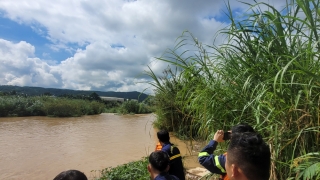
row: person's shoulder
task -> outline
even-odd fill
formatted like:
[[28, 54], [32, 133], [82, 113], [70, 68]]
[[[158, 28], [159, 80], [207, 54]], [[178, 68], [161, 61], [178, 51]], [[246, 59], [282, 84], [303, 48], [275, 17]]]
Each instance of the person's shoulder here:
[[173, 144], [170, 148], [172, 152], [173, 151], [175, 153], [180, 153], [180, 151], [178, 147], [174, 145]]
[[179, 178], [175, 177], [177, 176], [171, 175], [165, 174], [167, 175], [159, 175], [153, 180], [179, 180]]
[[163, 145], [161, 150], [167, 152], [169, 152], [171, 148], [171, 144], [166, 144], [164, 145]]
[[170, 175], [172, 179], [173, 180], [179, 180], [179, 178], [173, 175]]

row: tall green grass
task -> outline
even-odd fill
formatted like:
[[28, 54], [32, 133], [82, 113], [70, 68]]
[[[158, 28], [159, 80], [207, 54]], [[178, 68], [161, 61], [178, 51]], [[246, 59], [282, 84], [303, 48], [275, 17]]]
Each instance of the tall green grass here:
[[319, 134], [320, 120], [319, 112], [320, 104], [320, 96], [319, 27], [320, 9], [318, 0], [296, 0], [287, 2], [285, 9], [279, 10], [266, 3], [248, 4], [248, 11], [238, 20], [234, 17], [229, 3], [227, 3], [228, 10], [226, 14], [231, 20], [230, 26], [220, 31], [216, 36], [227, 37], [222, 45], [205, 45], [200, 42], [189, 32], [184, 32], [177, 42], [176, 47], [157, 60], [169, 62], [171, 67], [165, 70], [163, 76], [156, 76], [151, 69], [146, 73], [155, 80], [149, 83], [155, 87], [155, 99], [158, 119], [155, 125], [175, 131], [180, 136], [205, 139], [217, 129], [229, 129], [234, 125], [242, 122], [246, 122], [252, 125], [263, 135], [270, 146], [272, 154], [272, 160], [271, 179], [285, 179], [289, 177], [295, 177], [297, 173], [292, 167], [295, 158], [301, 157], [308, 153], [319, 152], [320, 146]]

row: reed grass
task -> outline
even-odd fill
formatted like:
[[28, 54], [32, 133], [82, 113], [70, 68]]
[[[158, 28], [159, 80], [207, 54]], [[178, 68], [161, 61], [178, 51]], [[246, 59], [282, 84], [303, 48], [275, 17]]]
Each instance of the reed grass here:
[[[320, 122], [319, 110], [320, 104], [320, 96], [319, 25], [320, 10], [319, 1], [313, 0], [288, 0], [284, 9], [280, 10], [266, 3], [247, 4], [249, 9], [240, 20], [236, 20], [232, 12], [230, 4], [226, 3], [228, 10], [226, 14], [231, 20], [230, 26], [219, 31], [217, 35], [227, 37], [226, 42], [221, 45], [205, 45], [198, 41], [191, 33], [186, 31], [178, 39], [175, 48], [167, 51], [166, 55], [157, 59], [170, 63], [169, 68], [165, 70], [163, 76], [157, 76], [151, 69], [146, 73], [155, 80], [149, 83], [155, 87], [155, 97], [157, 120], [156, 125], [161, 128], [166, 128], [175, 132], [181, 136], [204, 139], [218, 129], [230, 129], [233, 125], [243, 122], [249, 123], [264, 136], [271, 148], [272, 158], [271, 179], [275, 180], [296, 177], [298, 172], [291, 167], [295, 159], [313, 152], [319, 152], [320, 140], [319, 132]], [[195, 49], [186, 49], [192, 47]]]

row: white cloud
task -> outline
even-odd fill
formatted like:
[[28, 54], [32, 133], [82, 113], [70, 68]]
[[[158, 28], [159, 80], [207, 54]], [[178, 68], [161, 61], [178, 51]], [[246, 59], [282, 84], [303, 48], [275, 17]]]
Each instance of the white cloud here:
[[[132, 67], [131, 62], [125, 63], [121, 63], [121, 61], [126, 61], [128, 56], [134, 56], [131, 52], [124, 49], [115, 49], [105, 45], [103, 42], [91, 44], [84, 50], [78, 50], [74, 57], [69, 58], [57, 65], [51, 65], [37, 58], [32, 58], [34, 55], [34, 47], [26, 42], [12, 43], [12, 42], [0, 39], [0, 71], [0, 83], [3, 84], [24, 86], [29, 85], [49, 87], [53, 87], [57, 86], [63, 88], [88, 90], [95, 89], [121, 91], [144, 90], [148, 85], [140, 83], [147, 80], [143, 78], [138, 78], [143, 70], [144, 66], [136, 67]], [[119, 59], [116, 59], [118, 55]]]
[[[0, 41], [0, 62], [0, 84], [8, 84], [38, 86], [77, 89], [83, 89], [129, 91], [141, 91], [146, 88], [147, 84], [137, 83], [146, 80], [141, 74], [149, 64], [158, 74], [167, 66], [163, 63], [153, 63], [154, 57], [159, 57], [168, 48], [173, 47], [176, 38], [185, 30], [189, 30], [202, 42], [211, 44], [217, 31], [227, 25], [210, 17], [223, 16], [221, 9], [225, 7], [224, 1], [206, 0], [201, 1], [187, 0], [183, 1], [161, 0], [144, 0], [132, 1], [110, 0], [106, 1], [94, 0], [58, 0], [54, 1], [38, 0], [19, 0], [19, 2], [10, 0], [1, 0], [0, 9], [7, 18], [31, 26], [33, 30], [51, 41], [50, 47], [57, 51], [62, 49], [71, 52], [72, 56], [58, 63], [54, 59], [47, 61], [35, 57], [35, 48], [27, 42], [15, 43], [3, 40]], [[248, 8], [236, 1], [232, 1], [231, 6], [237, 8]], [[70, 46], [73, 42], [85, 48], [77, 50]], [[271, 0], [275, 5], [281, 7], [285, 2]], [[216, 43], [220, 43], [224, 40], [219, 36]], [[121, 45], [124, 47], [112, 48], [111, 45]], [[45, 55], [50, 58], [50, 53]]]
[[24, 85], [45, 86], [52, 86], [56, 85], [59, 86], [59, 82], [57, 78], [52, 74], [51, 70], [52, 68], [45, 62], [39, 59], [34, 57], [34, 53], [35, 49], [33, 46], [28, 43], [22, 41], [18, 43], [14, 43], [1, 39], [0, 40], [0, 84], [16, 85], [20, 85], [24, 86]]

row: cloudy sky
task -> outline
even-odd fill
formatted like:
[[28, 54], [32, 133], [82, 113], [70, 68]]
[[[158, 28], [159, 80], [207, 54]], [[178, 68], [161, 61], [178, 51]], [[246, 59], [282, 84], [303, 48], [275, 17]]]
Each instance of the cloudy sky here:
[[[30, 86], [59, 88], [81, 90], [118, 91], [141, 91], [151, 86], [144, 82], [148, 81], [148, 77], [144, 76], [143, 72], [149, 66], [159, 74], [167, 66], [163, 63], [155, 61], [155, 57], [160, 57], [166, 49], [174, 47], [176, 38], [181, 35], [184, 30], [188, 30], [203, 43], [212, 44], [217, 30], [226, 27], [229, 19], [224, 15], [225, 5], [223, 0], [136, 0], [56, 0], [52, 1], [44, 0], [0, 0], [0, 85], [7, 85]], [[234, 0], [229, 0], [235, 14], [242, 14], [248, 7]], [[281, 7], [285, 1], [279, 0], [269, 0], [270, 4]], [[252, 0], [242, 0], [246, 2], [252, 2]]]

